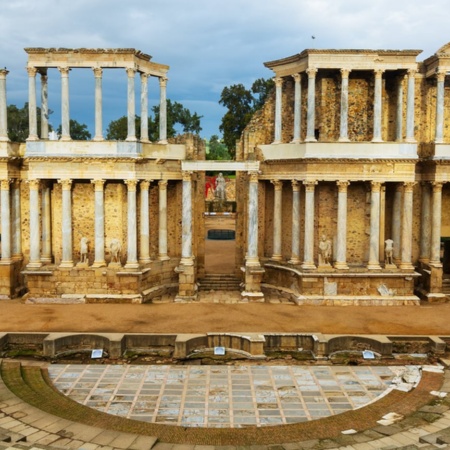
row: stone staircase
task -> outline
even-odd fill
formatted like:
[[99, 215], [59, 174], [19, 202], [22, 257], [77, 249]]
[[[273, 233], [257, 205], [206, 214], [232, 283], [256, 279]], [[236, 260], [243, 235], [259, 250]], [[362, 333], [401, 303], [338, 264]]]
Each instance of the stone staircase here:
[[199, 291], [240, 291], [240, 285], [241, 281], [233, 274], [206, 274], [205, 277], [198, 280], [199, 286]]

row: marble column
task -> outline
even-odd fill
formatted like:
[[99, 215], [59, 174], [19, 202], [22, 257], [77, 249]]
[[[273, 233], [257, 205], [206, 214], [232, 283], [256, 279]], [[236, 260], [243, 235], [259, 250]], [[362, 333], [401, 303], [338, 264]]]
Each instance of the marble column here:
[[48, 82], [47, 69], [40, 69], [41, 81], [41, 139], [47, 140], [49, 136], [49, 125], [48, 118], [49, 120], [48, 103]]
[[160, 91], [160, 104], [159, 127], [159, 143], [163, 144], [167, 144], [167, 104], [166, 95], [167, 77], [159, 77]]
[[140, 73], [141, 83], [141, 113], [140, 136], [140, 141], [146, 143], [150, 142], [149, 140], [148, 123], [148, 78], [150, 75], [146, 73]]
[[422, 190], [421, 215], [420, 255], [419, 259], [424, 263], [428, 263], [430, 259], [431, 243], [430, 239], [431, 237], [431, 186], [429, 182], [421, 182]]
[[70, 130], [70, 119], [69, 96], [69, 75], [70, 67], [59, 67], [58, 69], [61, 74], [61, 112], [62, 116], [61, 121], [61, 127], [62, 131], [60, 141], [71, 141]]
[[34, 67], [27, 67], [28, 76], [28, 80], [29, 98], [28, 102], [29, 114], [29, 135], [26, 141], [34, 141], [39, 140], [37, 129], [37, 117], [36, 94], [36, 77], [37, 69]]
[[51, 234], [51, 187], [49, 181], [43, 181], [41, 187], [41, 204], [42, 226], [42, 248], [41, 261], [44, 263], [52, 263]]
[[161, 180], [158, 182], [159, 188], [159, 250], [158, 259], [162, 261], [169, 260], [168, 252], [167, 231], [167, 188], [168, 180]]
[[302, 266], [303, 269], [315, 269], [316, 267], [314, 261], [314, 229], [315, 211], [314, 213], [315, 205], [314, 198], [316, 181], [304, 181], [303, 183], [305, 187], [305, 213], [304, 246], [304, 256]]
[[349, 182], [347, 181], [337, 181], [338, 193], [338, 201], [337, 224], [337, 233], [336, 260], [334, 266], [337, 269], [347, 270], [349, 268], [346, 259], [347, 248], [346, 244], [347, 240], [347, 197]]
[[306, 70], [308, 77], [308, 93], [307, 116], [307, 134], [304, 142], [316, 142], [315, 133], [315, 80], [318, 70], [314, 68], [310, 68]]
[[294, 127], [293, 138], [292, 143], [301, 143], [301, 75], [298, 73], [291, 76], [294, 78], [294, 90], [295, 88], [294, 97]]
[[292, 207], [292, 237], [291, 254], [291, 258], [289, 261], [290, 264], [300, 264], [300, 188], [299, 183], [296, 179], [291, 181], [293, 194]]
[[103, 135], [102, 107], [102, 77], [103, 69], [100, 67], [93, 68], [95, 83], [95, 134], [93, 140], [96, 141], [104, 141]]
[[397, 95], [396, 118], [396, 142], [403, 142], [403, 84], [404, 76], [398, 76], [397, 79]]
[[436, 91], [437, 89], [436, 110], [436, 123], [435, 136], [434, 143], [443, 143], [444, 141], [443, 137], [444, 115], [444, 96], [445, 88], [444, 90], [446, 71], [437, 71], [436, 77], [437, 79], [437, 84]]
[[135, 114], [135, 76], [136, 70], [131, 68], [126, 68], [128, 84], [127, 85], [127, 136], [126, 141], [136, 142], [137, 138], [136, 137]]
[[94, 239], [95, 237], [94, 258], [93, 267], [101, 267], [106, 266], [105, 255], [105, 222], [104, 199], [104, 188], [105, 180], [101, 179], [90, 180], [94, 187]]
[[64, 179], [62, 180], [58, 180], [62, 187], [62, 259], [60, 265], [61, 268], [69, 268], [73, 267], [73, 254], [72, 231], [72, 201], [71, 197], [72, 179]]
[[21, 218], [21, 204], [20, 197], [21, 199], [20, 189], [21, 181], [18, 179], [14, 179], [12, 185], [12, 197], [11, 201], [12, 211], [12, 258], [15, 260], [20, 260], [23, 258], [21, 244], [21, 231], [22, 227]]
[[412, 264], [412, 231], [413, 209], [413, 190], [414, 182], [404, 182], [403, 208], [402, 217], [401, 258], [400, 269], [405, 270], [412, 270], [415, 268]]
[[395, 186], [395, 190], [393, 199], [392, 212], [392, 231], [391, 235], [394, 242], [393, 255], [393, 260], [396, 265], [400, 264], [401, 260], [401, 243], [402, 211], [403, 186], [398, 182]]
[[380, 228], [380, 203], [381, 183], [376, 181], [371, 181], [371, 196], [370, 219], [370, 231], [369, 254], [369, 260], [367, 268], [370, 270], [380, 269], [379, 258]]
[[280, 180], [272, 180], [271, 182], [274, 186], [274, 202], [273, 243], [273, 254], [271, 259], [277, 261], [282, 261], [282, 253], [281, 249], [282, 239], [282, 192], [283, 182]]
[[30, 251], [29, 262], [26, 268], [32, 270], [41, 268], [42, 264], [40, 258], [40, 243], [41, 235], [40, 237], [39, 206], [39, 180], [37, 179], [28, 180], [30, 192], [29, 193], [29, 209], [30, 207], [29, 216], [30, 242]]
[[139, 266], [137, 256], [137, 204], [136, 200], [137, 180], [131, 179], [124, 181], [127, 186], [127, 260], [124, 269], [137, 269]]
[[384, 71], [380, 69], [376, 69], [374, 72], [375, 76], [374, 97], [374, 109], [373, 116], [374, 114], [373, 133], [373, 137], [372, 142], [383, 142], [382, 137], [382, 75]]
[[5, 69], [0, 69], [0, 141], [9, 141], [7, 127], [7, 108], [6, 85], [6, 76], [10, 72]]
[[192, 248], [192, 184], [191, 180], [192, 172], [184, 171], [182, 173], [182, 244], [181, 259], [180, 264], [185, 265], [193, 265]]
[[339, 142], [349, 142], [348, 133], [348, 97], [349, 93], [348, 89], [349, 85], [349, 78], [350, 70], [344, 68], [340, 70], [341, 72], [341, 78], [342, 82], [341, 87], [341, 94], [340, 117], [340, 133]]
[[416, 142], [414, 134], [415, 120], [415, 77], [417, 70], [415, 69], [408, 69], [408, 79], [407, 102], [406, 127], [406, 137], [405, 142], [415, 143]]
[[441, 240], [441, 231], [442, 209], [442, 192], [443, 182], [432, 182], [433, 189], [432, 202], [432, 214], [431, 237], [431, 246], [430, 265], [437, 267], [442, 267], [440, 256]]
[[246, 266], [260, 266], [258, 255], [258, 172], [249, 172], [249, 186], [248, 209], [248, 221], [247, 244], [247, 249]]
[[1, 263], [8, 263], [12, 261], [11, 254], [11, 219], [10, 196], [10, 186], [11, 180], [7, 179], [8, 180], [1, 180], [0, 185], [1, 214]]
[[149, 189], [151, 180], [142, 180], [140, 183], [140, 240], [139, 263], [143, 265], [147, 264], [151, 261], [150, 256], [150, 229], [149, 224], [150, 220], [149, 215]]
[[281, 134], [282, 132], [282, 93], [283, 79], [280, 77], [276, 77], [275, 80], [275, 120], [274, 145], [282, 142]]

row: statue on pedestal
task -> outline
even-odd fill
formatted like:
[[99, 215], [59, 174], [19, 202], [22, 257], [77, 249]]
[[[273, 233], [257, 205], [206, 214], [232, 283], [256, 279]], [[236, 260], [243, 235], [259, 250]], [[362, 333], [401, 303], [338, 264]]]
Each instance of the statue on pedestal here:
[[110, 249], [111, 259], [110, 264], [119, 264], [120, 266], [120, 261], [121, 243], [118, 239], [114, 238], [110, 241]]
[[80, 263], [85, 264], [89, 263], [88, 262], [88, 247], [89, 241], [87, 237], [82, 237], [80, 241]]
[[389, 239], [385, 240], [385, 266], [388, 268], [393, 268], [397, 266], [393, 263], [393, 259], [394, 241], [392, 239]]
[[326, 234], [322, 234], [321, 239], [319, 243], [319, 266], [330, 266], [331, 259], [332, 255], [332, 244], [331, 240], [327, 238]]
[[215, 198], [220, 201], [222, 202], [226, 201], [226, 181], [221, 172], [216, 179], [215, 184]]

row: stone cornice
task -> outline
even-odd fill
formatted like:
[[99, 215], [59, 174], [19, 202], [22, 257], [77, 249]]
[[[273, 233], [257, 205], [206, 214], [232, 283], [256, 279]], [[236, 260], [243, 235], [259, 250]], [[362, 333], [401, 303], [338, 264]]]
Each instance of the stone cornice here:
[[363, 159], [341, 158], [338, 159], [334, 158], [300, 158], [298, 159], [282, 159], [262, 161], [261, 163], [268, 165], [287, 164], [291, 165], [294, 164], [330, 164], [334, 165], [349, 164], [361, 164], [359, 163], [368, 164], [402, 163], [417, 164], [418, 160], [416, 159], [397, 159], [393, 158], [387, 159]]
[[136, 57], [145, 61], [150, 61], [152, 57], [149, 55], [133, 48], [65, 48], [52, 48], [33, 47], [29, 48], [24, 49], [27, 54], [48, 54], [46, 53], [55, 54], [66, 54], [70, 53], [83, 54], [123, 54], [132, 55]]

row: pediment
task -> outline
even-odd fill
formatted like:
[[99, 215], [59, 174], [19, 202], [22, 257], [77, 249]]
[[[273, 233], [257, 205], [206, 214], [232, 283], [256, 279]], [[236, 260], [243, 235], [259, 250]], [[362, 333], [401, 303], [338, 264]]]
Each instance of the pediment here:
[[436, 53], [437, 56], [450, 56], [450, 42], [440, 48]]

